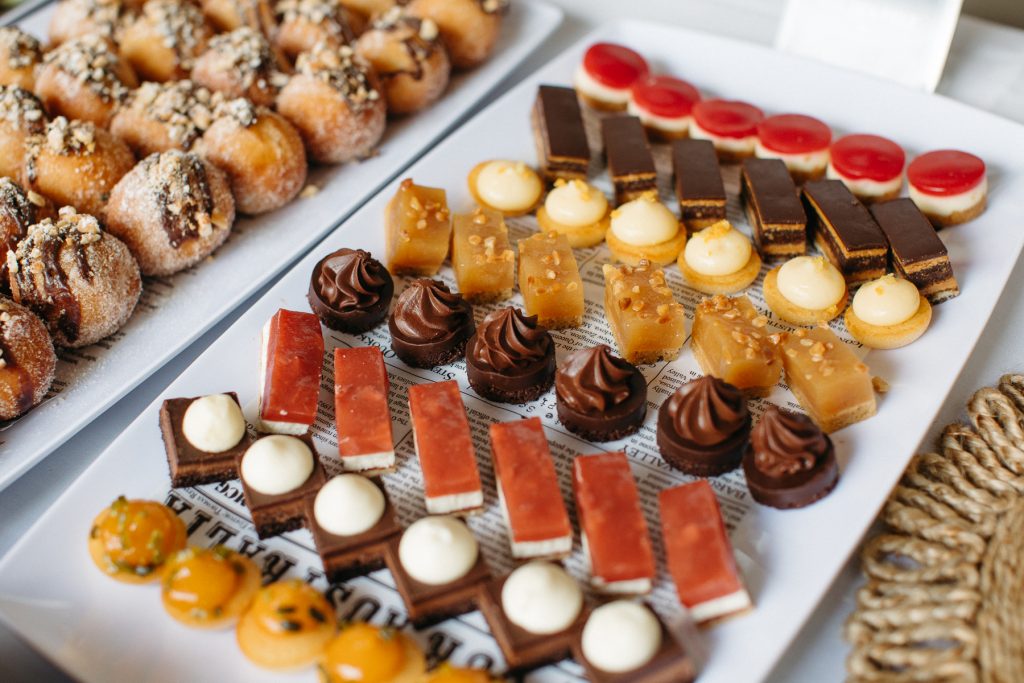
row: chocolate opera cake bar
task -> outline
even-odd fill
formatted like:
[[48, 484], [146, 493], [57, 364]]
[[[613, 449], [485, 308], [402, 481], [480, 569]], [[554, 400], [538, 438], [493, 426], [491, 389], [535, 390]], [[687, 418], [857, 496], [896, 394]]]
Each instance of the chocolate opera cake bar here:
[[892, 266], [896, 273], [913, 283], [933, 305], [957, 296], [959, 289], [945, 246], [926, 217], [908, 197], [872, 204], [870, 211], [890, 243]]
[[888, 256], [888, 244], [884, 234], [868, 210], [850, 191], [841, 180], [821, 180], [807, 183], [803, 188], [803, 197], [815, 242], [822, 251], [843, 274], [848, 283], [857, 283], [882, 277], [886, 272]]
[[538, 164], [545, 179], [552, 181], [558, 178], [586, 180], [590, 161], [590, 152], [581, 111], [575, 89], [546, 85], [540, 85], [532, 113], [532, 123], [538, 151]]
[[727, 199], [716, 153], [712, 142], [707, 140], [683, 139], [674, 142], [672, 146], [672, 156], [675, 190], [683, 222], [691, 232], [702, 229], [726, 218]]
[[749, 220], [753, 229], [754, 241], [762, 255], [784, 257], [802, 255], [806, 252], [807, 229], [807, 216], [800, 202], [795, 185], [785, 163], [778, 159], [751, 158], [743, 161], [741, 176], [741, 197]]
[[644, 130], [639, 118], [631, 116], [616, 116], [602, 119], [601, 128], [609, 175], [614, 185], [615, 199], [617, 205], [633, 200], [648, 191], [657, 190], [657, 176], [655, 164]]

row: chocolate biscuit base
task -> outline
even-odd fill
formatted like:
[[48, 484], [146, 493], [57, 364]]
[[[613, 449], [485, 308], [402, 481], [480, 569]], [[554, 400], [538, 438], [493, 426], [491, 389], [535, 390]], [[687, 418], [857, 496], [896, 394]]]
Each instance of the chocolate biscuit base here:
[[[190, 405], [197, 397], [168, 399], [161, 406], [159, 421], [168, 462], [171, 484], [175, 488], [186, 487], [235, 479], [238, 475], [236, 462], [252, 443], [252, 439], [247, 432], [237, 445], [226, 451], [218, 453], [212, 453], [200, 450], [191, 444], [185, 436], [182, 430], [184, 415]], [[237, 403], [237, 395], [233, 392], [226, 393]]]
[[542, 175], [548, 182], [560, 178], [567, 180], [587, 178], [590, 161], [590, 151], [581, 112], [575, 90], [556, 86], [541, 85], [530, 117], [537, 147], [538, 163]]
[[657, 173], [653, 157], [642, 125], [639, 118], [631, 116], [617, 116], [601, 119], [601, 129], [608, 170], [614, 186], [616, 204], [619, 205], [637, 198], [647, 191], [657, 191]]
[[822, 180], [809, 183], [804, 186], [802, 195], [812, 229], [815, 243], [830, 260], [843, 274], [848, 283], [857, 283], [881, 277], [885, 274], [888, 260], [888, 244], [884, 234], [866, 207], [839, 180]]
[[573, 642], [585, 624], [589, 610], [584, 606], [574, 623], [563, 631], [552, 634], [534, 634], [514, 624], [506, 615], [502, 606], [502, 589], [508, 576], [488, 582], [483, 588], [480, 609], [506, 661], [509, 675], [520, 675], [537, 668], [560, 661], [570, 656]]
[[400, 537], [388, 541], [386, 561], [395, 582], [396, 588], [401, 596], [410, 620], [417, 629], [423, 629], [441, 622], [449, 618], [477, 610], [480, 602], [484, 583], [490, 579], [490, 571], [482, 554], [478, 555], [477, 562], [465, 576], [451, 583], [439, 586], [421, 583], [407, 573], [401, 563], [399, 552]]
[[893, 268], [899, 275], [913, 283], [931, 303], [938, 303], [959, 295], [959, 290], [946, 249], [929, 221], [912, 200], [905, 198], [873, 204], [869, 210], [889, 241]]
[[[245, 502], [259, 538], [264, 539], [303, 527], [306, 517], [305, 499], [314, 496], [326, 482], [326, 475], [311, 437], [308, 433], [299, 438], [310, 448], [314, 461], [314, 469], [305, 482], [295, 489], [284, 494], [268, 495], [254, 490], [240, 477]], [[241, 472], [242, 453], [237, 460], [238, 471]]]
[[726, 209], [727, 200], [717, 156], [712, 142], [707, 140], [685, 139], [676, 141], [672, 144], [672, 159], [675, 190], [683, 222], [691, 232], [705, 228], [727, 217]]
[[607, 672], [593, 666], [584, 656], [582, 644], [582, 628], [573, 643], [573, 655], [577, 662], [584, 667], [587, 679], [593, 683], [692, 683], [696, 678], [697, 671], [695, 665], [674, 635], [666, 626], [659, 615], [658, 619], [662, 630], [661, 645], [650, 661], [638, 668], [627, 672]]
[[807, 216], [798, 197], [796, 187], [784, 163], [777, 159], [750, 158], [743, 161], [741, 173], [741, 199], [753, 230], [754, 242], [760, 253], [766, 256], [787, 257], [801, 255], [806, 252], [807, 230]]

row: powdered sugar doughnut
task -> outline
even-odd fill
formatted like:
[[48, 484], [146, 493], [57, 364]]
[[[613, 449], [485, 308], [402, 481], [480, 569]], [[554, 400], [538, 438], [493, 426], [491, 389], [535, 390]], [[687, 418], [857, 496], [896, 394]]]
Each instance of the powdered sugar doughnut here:
[[471, 68], [485, 61], [492, 52], [500, 31], [501, 19], [508, 9], [509, 0], [412, 0], [407, 7], [408, 13], [421, 18], [433, 20], [439, 28], [453, 66], [459, 69]]
[[300, 54], [312, 50], [318, 43], [325, 42], [334, 47], [350, 44], [354, 39], [354, 34], [350, 26], [348, 13], [339, 0], [281, 0], [275, 6], [278, 22], [274, 43], [280, 53], [293, 60], [297, 59]]
[[123, 27], [127, 14], [126, 4], [119, 0], [61, 0], [56, 6], [49, 25], [49, 37], [52, 46], [58, 46], [67, 41], [87, 35], [95, 35], [113, 44], [118, 33]]
[[53, 344], [43, 322], [28, 309], [5, 297], [0, 297], [0, 420], [10, 420], [24, 413], [41, 402], [52, 384], [56, 361]]
[[217, 36], [210, 41], [207, 50], [196, 59], [192, 72], [192, 80], [197, 84], [223, 94], [229, 98], [246, 97], [258, 106], [272, 106], [278, 90], [284, 79], [280, 70], [282, 65], [265, 37], [252, 28], [243, 27], [227, 33]]
[[25, 153], [25, 143], [30, 136], [45, 132], [48, 118], [42, 104], [35, 95], [17, 86], [0, 86], [0, 176], [15, 178], [21, 178], [22, 169]]
[[56, 213], [51, 204], [40, 195], [33, 192], [27, 193], [9, 177], [2, 177], [0, 181], [0, 291], [9, 293], [8, 268], [8, 253], [15, 250], [18, 242], [25, 237], [30, 226], [47, 218], [55, 217]]
[[0, 27], [0, 84], [17, 86], [30, 91], [34, 89], [35, 79], [35, 70], [42, 59], [42, 48], [38, 40], [34, 37], [13, 26]]
[[273, 35], [275, 28], [274, 14], [270, 0], [199, 0], [199, 4], [208, 21], [217, 32], [228, 32], [244, 26], [252, 28], [267, 36]]
[[139, 157], [172, 149], [189, 150], [213, 121], [213, 97], [208, 89], [195, 85], [190, 79], [165, 83], [146, 82], [130, 93], [111, 121], [110, 130], [115, 136], [125, 141]]
[[177, 0], [149, 0], [143, 7], [142, 13], [125, 28], [119, 40], [119, 53], [134, 69], [142, 79], [161, 82], [185, 78], [191, 71], [195, 58], [205, 50], [212, 33], [198, 7], [190, 3]]

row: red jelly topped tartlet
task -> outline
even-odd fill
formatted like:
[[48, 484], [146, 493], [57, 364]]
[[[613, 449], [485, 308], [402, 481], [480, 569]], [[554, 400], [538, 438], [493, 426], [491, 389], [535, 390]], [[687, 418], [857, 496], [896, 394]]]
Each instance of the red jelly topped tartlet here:
[[938, 150], [923, 154], [914, 159], [907, 168], [910, 198], [937, 228], [959, 224], [974, 218], [984, 211], [987, 199], [987, 184], [986, 165], [982, 159], [972, 154], [956, 150]]
[[866, 134], [851, 134], [837, 140], [831, 145], [827, 177], [843, 181], [854, 195], [866, 202], [881, 201], [897, 197], [902, 186], [905, 153], [897, 143], [881, 136]]
[[824, 175], [828, 162], [832, 136], [830, 128], [823, 122], [816, 118], [800, 114], [782, 114], [767, 117], [758, 124], [757, 131], [758, 138], [755, 149], [756, 156], [762, 158], [777, 158], [783, 161], [797, 183], [820, 178]]
[[669, 76], [650, 76], [637, 81], [632, 87], [627, 108], [630, 114], [638, 116], [647, 130], [664, 139], [679, 139], [687, 136], [691, 120], [691, 111], [694, 105], [700, 101], [700, 92], [688, 82]]
[[757, 138], [757, 125], [764, 117], [762, 110], [746, 102], [720, 99], [711, 99], [696, 103], [692, 109], [692, 122], [690, 128], [690, 137], [712, 141], [721, 160], [734, 162], [754, 155]]
[[620, 111], [625, 110], [629, 99], [630, 90], [634, 83], [648, 75], [649, 67], [645, 59], [632, 49], [613, 43], [595, 43], [586, 52], [583, 59], [574, 76], [574, 85], [582, 99], [596, 109], [611, 111]]

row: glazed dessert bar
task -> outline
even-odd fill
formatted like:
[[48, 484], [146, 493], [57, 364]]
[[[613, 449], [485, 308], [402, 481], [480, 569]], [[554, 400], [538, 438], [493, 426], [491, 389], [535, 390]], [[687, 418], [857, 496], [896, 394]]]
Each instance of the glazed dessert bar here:
[[586, 180], [591, 156], [581, 111], [576, 92], [571, 88], [541, 85], [532, 112], [532, 122], [538, 154], [538, 165], [545, 180], [552, 181], [558, 178]]
[[836, 267], [842, 272], [848, 283], [857, 283], [881, 277], [887, 271], [888, 245], [884, 234], [868, 210], [840, 180], [821, 180], [807, 183], [803, 188], [803, 197], [814, 241]]
[[767, 331], [768, 318], [759, 313], [747, 296], [729, 297], [718, 295], [701, 302], [696, 308], [691, 340], [694, 355], [705, 374], [714, 376], [740, 389], [749, 396], [765, 397], [781, 378], [783, 367], [778, 343], [779, 337]]
[[675, 191], [680, 208], [682, 220], [689, 231], [697, 231], [727, 218], [726, 209], [727, 200], [717, 156], [712, 142], [707, 140], [683, 139], [672, 143], [672, 159]]
[[616, 206], [637, 198], [647, 191], [657, 190], [657, 175], [654, 160], [642, 125], [639, 118], [630, 116], [617, 116], [601, 119], [601, 130], [609, 174], [614, 186]]
[[871, 205], [871, 213], [889, 241], [893, 271], [913, 283], [933, 305], [957, 296], [959, 289], [945, 246], [928, 219], [910, 199], [902, 198]]
[[335, 374], [334, 390], [335, 420], [339, 453], [344, 469], [357, 472], [384, 471], [392, 469], [395, 464], [391, 418], [388, 400], [389, 381], [381, 350], [376, 347], [357, 347], [353, 348], [336, 348], [334, 352]]
[[749, 610], [753, 604], [743, 584], [734, 558], [733, 551], [714, 491], [705, 479], [664, 490], [659, 496], [659, 503], [668, 569], [674, 581], [680, 601], [698, 624], [705, 624]]
[[655, 563], [647, 526], [640, 504], [639, 494], [625, 452], [609, 453], [575, 457], [573, 465], [573, 484], [584, 552], [589, 561], [592, 586], [601, 592], [615, 594], [644, 594], [651, 590], [656, 573]]
[[763, 255], [785, 257], [801, 255], [806, 252], [807, 232], [807, 217], [797, 193], [796, 187], [784, 162], [778, 159], [749, 158], [743, 161], [741, 176], [741, 195], [748, 219], [753, 229], [754, 241], [758, 249]]
[[605, 314], [622, 356], [631, 363], [641, 364], [673, 359], [678, 355], [686, 337], [684, 308], [675, 299], [665, 280], [664, 273], [660, 268], [654, 268], [645, 260], [637, 266], [604, 264], [605, 289], [604, 304]]
[[524, 300], [524, 307], [528, 316], [537, 316], [539, 324], [551, 330], [579, 326], [582, 322], [585, 307], [582, 281], [573, 251], [565, 235], [551, 232], [535, 234], [518, 242], [519, 255], [518, 284]]
[[467, 301], [474, 304], [505, 300], [511, 298], [515, 283], [515, 255], [510, 245], [507, 227], [501, 213], [493, 209], [477, 208], [473, 213], [455, 215], [453, 221], [451, 260], [459, 291]]
[[385, 232], [386, 252], [385, 261], [387, 268], [393, 275], [406, 274], [411, 275], [430, 276], [436, 273], [448, 255], [451, 236], [451, 219], [447, 204], [445, 190], [417, 185], [409, 178], [402, 180], [398, 191], [389, 202], [385, 210]]
[[552, 457], [540, 418], [530, 419], [492, 424], [490, 428], [491, 449], [499, 500], [507, 522], [512, 554], [515, 558], [564, 557], [572, 551], [573, 532], [562, 498]]
[[468, 420], [457, 382], [449, 381], [416, 385], [409, 387], [409, 404], [414, 434], [415, 449], [422, 469], [426, 506], [430, 514], [465, 513], [478, 510], [483, 504], [483, 494]]
[[[159, 422], [167, 456], [172, 487], [178, 488], [228, 480], [237, 477], [237, 461], [252, 442], [241, 421], [241, 435], [234, 445], [204, 443], [210, 440], [211, 430], [203, 429], [209, 422], [199, 424], [200, 436], [192, 435], [197, 443], [191, 440], [185, 422], [185, 416], [193, 405], [210, 399], [223, 400], [219, 397], [174, 398], [165, 400], [161, 407]], [[224, 395], [235, 405], [240, 420], [241, 410], [237, 396], [233, 391]], [[227, 421], [219, 410], [216, 415], [219, 429], [224, 429]]]
[[268, 432], [298, 435], [306, 433], [316, 418], [324, 353], [324, 343], [319, 320], [315, 314], [279, 309], [263, 328], [261, 343], [259, 406], [258, 412], [262, 430]]

